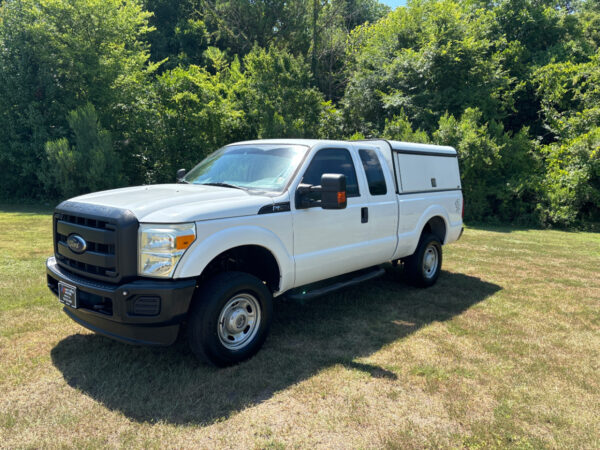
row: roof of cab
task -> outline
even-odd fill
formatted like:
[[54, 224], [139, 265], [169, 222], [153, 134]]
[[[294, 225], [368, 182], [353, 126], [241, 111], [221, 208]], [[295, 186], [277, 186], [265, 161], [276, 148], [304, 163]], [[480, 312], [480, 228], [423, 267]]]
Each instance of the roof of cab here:
[[356, 141], [332, 140], [310, 139], [297, 139], [283, 138], [281, 139], [266, 139], [242, 141], [230, 144], [229, 145], [267, 144], [277, 144], [302, 145], [312, 147], [317, 144], [322, 143], [338, 144], [357, 143], [361, 142], [374, 144], [381, 143], [387, 143], [391, 146], [392, 150], [401, 151], [409, 151], [427, 153], [437, 153], [451, 155], [458, 154], [454, 148], [447, 146], [443, 146], [396, 141], [392, 141], [381, 139], [360, 140]]

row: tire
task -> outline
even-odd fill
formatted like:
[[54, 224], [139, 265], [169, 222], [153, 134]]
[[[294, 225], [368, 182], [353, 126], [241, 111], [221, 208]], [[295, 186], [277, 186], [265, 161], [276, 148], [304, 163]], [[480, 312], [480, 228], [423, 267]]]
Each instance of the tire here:
[[438, 279], [442, 264], [442, 246], [438, 237], [430, 233], [422, 235], [414, 254], [405, 259], [405, 273], [409, 282], [414, 285], [420, 287], [429, 287], [434, 285]]
[[219, 273], [198, 288], [194, 296], [188, 319], [188, 343], [191, 350], [199, 359], [220, 367], [233, 365], [249, 358], [258, 352], [267, 337], [272, 319], [272, 294], [262, 281], [250, 274], [232, 271]]

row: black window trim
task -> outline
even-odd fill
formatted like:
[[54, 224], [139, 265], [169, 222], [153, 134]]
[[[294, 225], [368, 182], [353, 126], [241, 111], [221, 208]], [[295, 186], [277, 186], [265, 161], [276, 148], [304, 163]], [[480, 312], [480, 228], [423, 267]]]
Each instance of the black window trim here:
[[308, 163], [306, 170], [302, 174], [300, 179], [301, 183], [305, 175], [313, 161], [316, 155], [323, 150], [345, 150], [349, 154], [352, 164], [357, 184], [357, 188], [358, 192], [357, 195], [351, 195], [353, 196], [347, 194], [347, 198], [361, 198], [360, 188], [360, 184], [358, 175], [356, 171], [356, 167], [355, 162], [353, 158], [351, 149], [344, 147], [324, 147], [318, 149], [314, 154], [311, 159]]
[[[366, 148], [358, 148], [358, 155], [362, 165], [363, 171], [365, 173], [365, 177], [370, 196], [375, 197], [384, 196], [388, 194], [389, 187], [387, 182], [381, 161], [380, 156], [374, 148], [370, 149]], [[380, 194], [373, 194], [371, 191], [371, 187], [365, 167], [365, 164], [360, 155], [361, 151], [368, 152], [373, 152], [378, 163], [384, 183], [385, 187], [385, 192]]]

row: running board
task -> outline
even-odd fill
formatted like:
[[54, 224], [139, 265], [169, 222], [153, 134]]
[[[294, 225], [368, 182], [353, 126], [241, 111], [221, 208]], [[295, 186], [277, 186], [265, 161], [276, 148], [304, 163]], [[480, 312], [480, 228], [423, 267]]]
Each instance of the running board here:
[[296, 300], [308, 300], [334, 292], [341, 289], [356, 285], [363, 282], [382, 276], [386, 271], [380, 267], [375, 267], [370, 272], [364, 273], [364, 272], [351, 279], [342, 281], [336, 282], [328, 286], [321, 287], [311, 291], [304, 291], [297, 293], [288, 293], [284, 294], [287, 299]]

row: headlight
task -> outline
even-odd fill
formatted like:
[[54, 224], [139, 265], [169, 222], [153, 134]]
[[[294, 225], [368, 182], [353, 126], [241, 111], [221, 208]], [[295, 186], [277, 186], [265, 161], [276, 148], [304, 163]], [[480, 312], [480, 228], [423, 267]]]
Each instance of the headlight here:
[[138, 250], [138, 274], [142, 276], [159, 277], [171, 277], [179, 260], [186, 250], [194, 241], [196, 237], [196, 230], [194, 222], [184, 224], [169, 225], [161, 224], [141, 224], [139, 229]]

